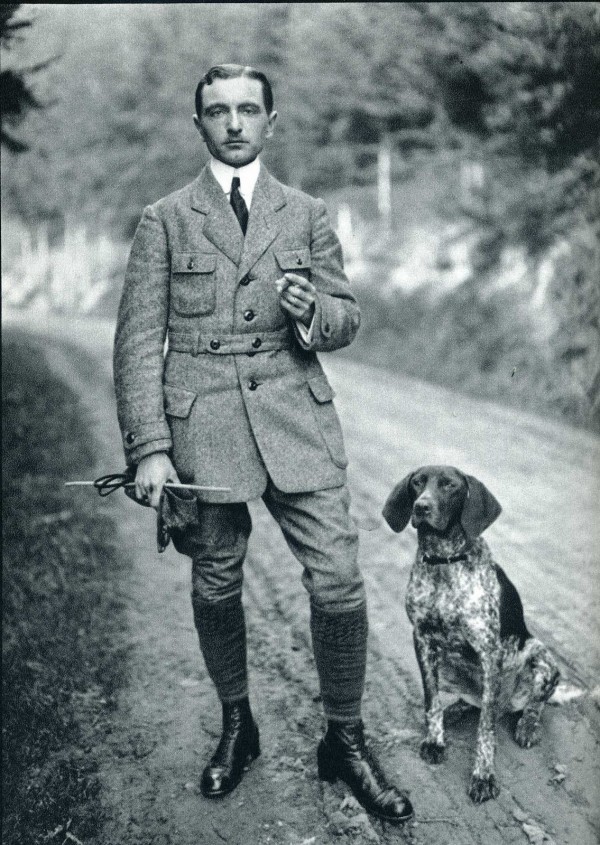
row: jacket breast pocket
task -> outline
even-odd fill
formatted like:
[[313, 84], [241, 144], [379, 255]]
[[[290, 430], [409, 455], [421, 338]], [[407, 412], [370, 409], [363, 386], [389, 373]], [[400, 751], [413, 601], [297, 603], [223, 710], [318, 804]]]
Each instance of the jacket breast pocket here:
[[284, 272], [293, 272], [308, 278], [310, 277], [311, 259], [310, 249], [307, 247], [299, 247], [294, 249], [275, 249], [274, 254], [279, 268]]
[[174, 310], [179, 314], [185, 316], [195, 316], [212, 313], [216, 305], [216, 275], [217, 257], [216, 253], [174, 253], [172, 257], [171, 272], [171, 303]]
[[325, 375], [319, 375], [308, 380], [308, 386], [313, 399], [312, 406], [320, 431], [333, 461], [339, 468], [345, 468], [348, 463], [343, 440], [343, 436], [339, 420], [333, 402], [335, 394]]

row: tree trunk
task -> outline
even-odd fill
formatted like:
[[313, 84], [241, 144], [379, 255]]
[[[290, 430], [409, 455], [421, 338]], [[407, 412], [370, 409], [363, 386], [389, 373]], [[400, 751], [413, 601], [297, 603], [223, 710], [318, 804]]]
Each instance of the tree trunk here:
[[391, 227], [391, 142], [388, 134], [384, 133], [379, 145], [377, 160], [377, 182], [378, 212], [386, 231], [389, 231]]

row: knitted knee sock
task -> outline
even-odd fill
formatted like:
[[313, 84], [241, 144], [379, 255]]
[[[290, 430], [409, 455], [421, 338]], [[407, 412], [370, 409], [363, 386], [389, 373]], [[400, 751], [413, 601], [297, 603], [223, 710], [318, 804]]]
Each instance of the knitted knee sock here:
[[328, 720], [346, 722], [360, 720], [360, 708], [366, 668], [366, 652], [368, 625], [366, 607], [364, 603], [355, 609], [338, 612], [327, 611], [311, 602], [311, 616], [310, 621], [314, 655], [320, 682], [321, 692], [325, 714]]
[[209, 675], [215, 685], [221, 702], [233, 702], [248, 696], [245, 617], [240, 594], [230, 598], [216, 602], [206, 602], [194, 597], [193, 602], [194, 619], [201, 649]]

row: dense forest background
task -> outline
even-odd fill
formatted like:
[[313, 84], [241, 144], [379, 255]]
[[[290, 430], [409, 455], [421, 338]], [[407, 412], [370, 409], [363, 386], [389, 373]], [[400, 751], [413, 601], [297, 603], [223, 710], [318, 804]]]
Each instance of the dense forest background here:
[[256, 65], [272, 78], [280, 123], [263, 160], [279, 179], [325, 198], [343, 243], [347, 268], [364, 310], [363, 330], [347, 355], [600, 430], [600, 3], [385, 3], [346, 3], [6, 5], [2, 6], [2, 173], [3, 279], [5, 307], [63, 310], [114, 316], [128, 244], [144, 206], [194, 179], [207, 156], [192, 122], [194, 89], [200, 76], [214, 63], [229, 61]]

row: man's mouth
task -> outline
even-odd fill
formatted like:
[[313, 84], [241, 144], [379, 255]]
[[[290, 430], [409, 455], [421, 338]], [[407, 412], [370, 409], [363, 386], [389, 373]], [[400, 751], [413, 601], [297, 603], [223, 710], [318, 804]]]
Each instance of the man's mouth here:
[[228, 146], [240, 146], [245, 144], [248, 142], [241, 140], [233, 140], [225, 142], [227, 147]]

